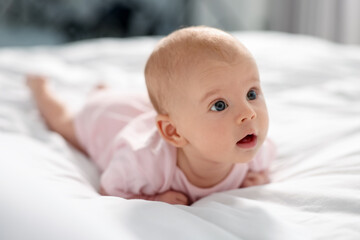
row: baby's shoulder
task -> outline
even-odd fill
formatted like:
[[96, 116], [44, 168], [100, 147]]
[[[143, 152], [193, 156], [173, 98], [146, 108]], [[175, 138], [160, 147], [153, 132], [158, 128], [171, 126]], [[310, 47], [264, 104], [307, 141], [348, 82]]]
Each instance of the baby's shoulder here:
[[167, 168], [166, 172], [176, 167], [176, 148], [167, 143], [160, 135], [155, 125], [156, 112], [152, 111], [140, 115], [128, 124], [119, 135], [118, 144], [118, 156], [128, 160], [126, 161], [131, 161], [131, 165], [137, 164], [148, 169], [156, 169], [160, 171]]
[[130, 184], [133, 182], [141, 183], [149, 189], [165, 190], [170, 186], [176, 166], [176, 148], [165, 142], [157, 131], [156, 127], [146, 129], [146, 123], [143, 127], [139, 126], [133, 128], [129, 127], [128, 131], [123, 133], [121, 138], [119, 141], [112, 160], [107, 171], [114, 173], [111, 175], [123, 175], [122, 180]]

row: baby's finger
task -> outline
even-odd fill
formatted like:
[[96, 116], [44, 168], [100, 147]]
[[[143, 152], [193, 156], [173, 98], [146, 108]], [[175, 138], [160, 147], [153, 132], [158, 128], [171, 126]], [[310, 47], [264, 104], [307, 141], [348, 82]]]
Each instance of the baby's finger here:
[[249, 187], [254, 185], [254, 182], [252, 180], [248, 179], [244, 181], [241, 186], [243, 188]]
[[264, 184], [270, 183], [270, 179], [268, 173], [268, 171], [261, 171], [259, 177], [260, 178], [259, 181], [260, 181]]
[[181, 193], [177, 193], [176, 196], [176, 203], [177, 201], [179, 205], [180, 204], [188, 205], [188, 201], [189, 203], [187, 196]]

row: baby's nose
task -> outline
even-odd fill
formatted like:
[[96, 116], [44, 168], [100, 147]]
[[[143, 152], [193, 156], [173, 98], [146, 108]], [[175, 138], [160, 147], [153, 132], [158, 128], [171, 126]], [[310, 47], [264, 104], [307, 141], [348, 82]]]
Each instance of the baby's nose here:
[[247, 106], [243, 108], [242, 109], [242, 110], [238, 116], [236, 120], [237, 124], [241, 124], [248, 120], [252, 120], [256, 118], [256, 113], [252, 107], [251, 106]]

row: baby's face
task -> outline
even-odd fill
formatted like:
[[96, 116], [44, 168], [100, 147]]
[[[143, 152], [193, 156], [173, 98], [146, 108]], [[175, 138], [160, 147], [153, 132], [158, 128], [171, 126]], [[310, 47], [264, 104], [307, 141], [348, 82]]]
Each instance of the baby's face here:
[[249, 162], [253, 157], [264, 141], [266, 137], [268, 129], [268, 115], [264, 97], [261, 89], [257, 67], [253, 59], [249, 56], [243, 56], [239, 55], [236, 62], [231, 64], [217, 60], [205, 60], [194, 67], [188, 73], [190, 77], [178, 90], [181, 94], [179, 101], [175, 102], [176, 110], [173, 115], [177, 128], [178, 132], [184, 136], [188, 142], [184, 149], [196, 157], [215, 162], [240, 163]]

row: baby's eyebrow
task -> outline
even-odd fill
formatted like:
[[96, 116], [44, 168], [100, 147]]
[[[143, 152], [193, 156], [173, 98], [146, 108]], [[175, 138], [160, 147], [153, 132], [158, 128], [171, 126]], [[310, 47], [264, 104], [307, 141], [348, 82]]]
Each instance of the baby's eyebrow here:
[[214, 89], [209, 91], [201, 98], [201, 102], [205, 101], [205, 100], [211, 96], [216, 94], [220, 92], [220, 89]]

